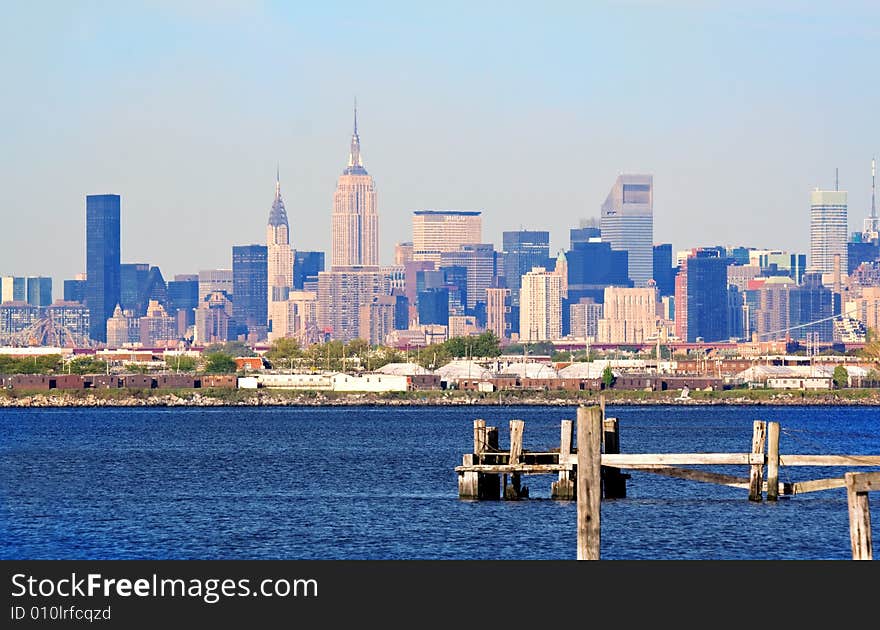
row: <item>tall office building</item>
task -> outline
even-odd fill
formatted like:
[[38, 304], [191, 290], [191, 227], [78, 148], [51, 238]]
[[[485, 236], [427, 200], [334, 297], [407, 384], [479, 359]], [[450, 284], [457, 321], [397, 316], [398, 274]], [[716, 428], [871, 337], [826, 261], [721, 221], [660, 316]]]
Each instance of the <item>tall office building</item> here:
[[674, 283], [676, 270], [672, 264], [672, 245], [668, 243], [663, 244], [655, 244], [653, 247], [653, 276], [660, 296], [669, 296], [674, 295]]
[[422, 210], [413, 212], [413, 260], [440, 262], [442, 253], [458, 251], [462, 245], [482, 243], [481, 211], [429, 210]]
[[619, 175], [602, 206], [601, 213], [601, 239], [611, 244], [612, 249], [628, 251], [628, 275], [636, 287], [644, 287], [653, 276], [653, 175]]
[[834, 272], [834, 258], [836, 254], [840, 254], [840, 265], [843, 270], [848, 269], [847, 258], [847, 234], [848, 230], [847, 215], [847, 193], [843, 191], [826, 191], [817, 189], [811, 192], [811, 210], [810, 233], [811, 248], [810, 257], [810, 271], [830, 274]]
[[0, 302], [27, 302], [27, 283], [24, 277], [5, 276], [0, 279]]
[[334, 198], [334, 205], [331, 223], [331, 267], [368, 266], [375, 266], [379, 264], [379, 223], [376, 191], [374, 181], [363, 166], [360, 151], [360, 143], [357, 128], [357, 111], [355, 107], [354, 129], [351, 141], [348, 164], [339, 178]]
[[306, 251], [294, 250], [294, 257], [293, 284], [295, 290], [316, 291], [318, 276], [320, 272], [325, 270], [325, 253], [322, 251]]
[[512, 305], [517, 306], [519, 302], [519, 290], [522, 276], [536, 267], [550, 268], [549, 231], [521, 230], [519, 231], [506, 231], [502, 233], [503, 250], [501, 255], [506, 286], [511, 289]]
[[42, 307], [47, 307], [52, 304], [52, 278], [48, 277], [27, 277], [26, 284], [27, 302], [33, 306]]
[[119, 304], [123, 310], [131, 310], [139, 316], [145, 314], [147, 302], [143, 303], [144, 309], [141, 313], [140, 305], [147, 290], [150, 267], [148, 263], [122, 263], [120, 267], [120, 297]]
[[294, 285], [293, 275], [294, 263], [294, 256], [290, 244], [289, 224], [285, 207], [280, 190], [280, 174], [276, 174], [275, 197], [270, 211], [266, 234], [268, 278], [268, 289], [267, 298], [269, 302], [286, 301]]
[[63, 282], [63, 300], [66, 302], [78, 302], [81, 304], [85, 303], [86, 285], [85, 274], [78, 274], [79, 277], [72, 279], [65, 279]]
[[86, 201], [86, 305], [90, 311], [90, 336], [94, 341], [106, 342], [106, 321], [111, 316], [120, 299], [120, 196], [112, 194], [104, 195], [87, 195]]
[[209, 294], [221, 291], [225, 293], [228, 298], [233, 298], [233, 273], [232, 269], [211, 269], [198, 271], [198, 299], [200, 303], [205, 301], [205, 299]]
[[238, 324], [246, 328], [249, 339], [256, 340], [266, 339], [267, 333], [268, 311], [268, 279], [267, 246], [254, 244], [250, 245], [233, 246], [232, 254], [233, 292], [233, 316]]
[[478, 244], [461, 245], [457, 250], [440, 253], [440, 268], [457, 266], [466, 268], [466, 301], [467, 314], [473, 314], [479, 302], [485, 309], [486, 297], [486, 290], [491, 286], [496, 273], [496, 253], [492, 244]]
[[199, 287], [198, 276], [194, 274], [188, 275], [175, 275], [173, 280], [167, 283], [168, 299], [169, 303], [168, 311], [176, 313], [178, 332], [181, 337], [185, 336], [188, 329], [195, 324], [195, 309], [199, 308], [198, 291]]
[[694, 249], [688, 257], [683, 260], [675, 282], [675, 326], [676, 334], [682, 341], [695, 342], [699, 338], [706, 342], [722, 341], [729, 338], [729, 324], [727, 267], [731, 260], [721, 256], [718, 250], [709, 248]]
[[520, 341], [527, 342], [533, 342], [554, 340], [562, 338], [562, 315], [561, 280], [560, 276], [541, 267], [537, 267], [526, 274], [522, 277], [520, 291]]

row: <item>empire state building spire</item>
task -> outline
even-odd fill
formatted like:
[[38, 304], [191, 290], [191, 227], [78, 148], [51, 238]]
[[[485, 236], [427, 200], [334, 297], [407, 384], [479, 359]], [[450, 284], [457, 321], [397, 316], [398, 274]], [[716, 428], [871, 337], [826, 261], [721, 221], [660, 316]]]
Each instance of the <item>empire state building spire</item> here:
[[354, 111], [354, 121], [353, 132], [350, 145], [350, 152], [347, 167], [343, 174], [359, 174], [364, 175], [368, 173], [363, 166], [360, 151], [360, 142], [357, 127], [357, 102], [355, 98]]

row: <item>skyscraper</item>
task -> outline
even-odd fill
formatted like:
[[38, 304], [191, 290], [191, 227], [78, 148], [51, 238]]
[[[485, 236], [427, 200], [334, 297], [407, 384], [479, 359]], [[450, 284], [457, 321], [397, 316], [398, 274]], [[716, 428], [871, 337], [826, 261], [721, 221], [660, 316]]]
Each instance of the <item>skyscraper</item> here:
[[377, 266], [379, 262], [379, 231], [377, 197], [374, 181], [363, 166], [360, 153], [360, 143], [357, 128], [357, 110], [355, 107], [354, 122], [354, 129], [351, 141], [348, 164], [339, 178], [334, 198], [334, 205], [331, 223], [331, 267], [342, 266]]
[[520, 291], [520, 341], [531, 342], [554, 340], [562, 338], [561, 293], [561, 280], [560, 276], [541, 267], [536, 267], [522, 277]]
[[27, 302], [32, 305], [40, 307], [46, 307], [52, 304], [52, 278], [48, 277], [27, 277], [26, 284]]
[[210, 269], [206, 270], [200, 270], [198, 274], [198, 299], [201, 304], [209, 294], [219, 291], [223, 292], [231, 299], [233, 296], [233, 271], [230, 269]]
[[267, 249], [266, 245], [251, 245], [233, 246], [233, 316], [237, 323], [246, 327], [248, 336], [257, 339], [265, 339], [267, 331], [268, 313], [267, 286], [268, 280]]
[[653, 276], [660, 296], [667, 296], [674, 295], [674, 283], [676, 270], [672, 265], [672, 245], [668, 243], [664, 244], [655, 244], [653, 247]]
[[336, 340], [347, 341], [363, 336], [360, 326], [361, 322], [361, 307], [372, 303], [374, 297], [389, 294], [388, 277], [379, 270], [378, 266], [359, 267], [336, 267], [318, 274], [318, 299], [317, 316], [319, 328]]
[[628, 251], [628, 274], [635, 287], [644, 287], [653, 277], [653, 175], [618, 175], [618, 177], [601, 208], [601, 239], [611, 244], [612, 249]]
[[549, 231], [521, 230], [519, 231], [503, 231], [503, 251], [502, 255], [505, 284], [511, 291], [512, 306], [519, 305], [519, 293], [521, 277], [535, 267], [541, 267], [550, 268], [549, 237]]
[[680, 269], [675, 281], [675, 324], [676, 334], [682, 341], [694, 342], [699, 338], [706, 342], [722, 341], [729, 338], [729, 323], [727, 269], [730, 260], [721, 256], [718, 250], [710, 248], [700, 248], [692, 251], [688, 257], [682, 261]]
[[422, 210], [413, 212], [413, 260], [440, 262], [442, 253], [458, 251], [462, 245], [482, 243], [481, 211], [437, 210]]
[[0, 280], [0, 302], [23, 302], [27, 301], [27, 283], [25, 277], [4, 276]]
[[275, 197], [270, 211], [266, 234], [268, 278], [268, 290], [267, 297], [269, 302], [280, 301], [286, 301], [289, 293], [293, 286], [293, 275], [294, 261], [293, 252], [290, 245], [288, 216], [280, 192], [280, 174], [276, 173]]
[[299, 290], [315, 291], [317, 286], [318, 276], [320, 272], [325, 270], [325, 253], [321, 251], [306, 251], [294, 250], [294, 266], [293, 281], [294, 289]]
[[843, 191], [826, 191], [817, 189], [811, 192], [811, 211], [810, 234], [811, 247], [810, 258], [810, 270], [821, 273], [834, 273], [834, 255], [839, 253], [841, 269], [847, 269], [847, 193]]
[[106, 321], [111, 316], [120, 299], [120, 196], [112, 194], [104, 195], [87, 195], [86, 201], [86, 305], [90, 311], [90, 336], [94, 341], [106, 342]]

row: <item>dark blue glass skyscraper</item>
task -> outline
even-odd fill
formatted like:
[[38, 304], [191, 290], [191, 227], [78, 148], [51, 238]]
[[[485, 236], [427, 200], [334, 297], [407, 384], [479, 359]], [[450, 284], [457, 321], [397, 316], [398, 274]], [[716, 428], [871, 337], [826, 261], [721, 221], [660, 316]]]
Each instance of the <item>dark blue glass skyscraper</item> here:
[[87, 195], [86, 200], [86, 305], [90, 311], [90, 336], [93, 341], [106, 342], [106, 323], [120, 299], [120, 195]]
[[543, 267], [547, 269], [552, 269], [549, 251], [549, 231], [519, 230], [521, 231], [503, 231], [503, 245], [502, 264], [507, 288], [511, 289], [512, 304], [515, 306], [519, 304], [519, 294], [522, 276], [529, 272], [535, 267]]
[[239, 324], [247, 327], [249, 334], [254, 333], [261, 337], [268, 327], [268, 249], [266, 245], [233, 246], [233, 310], [234, 318]]

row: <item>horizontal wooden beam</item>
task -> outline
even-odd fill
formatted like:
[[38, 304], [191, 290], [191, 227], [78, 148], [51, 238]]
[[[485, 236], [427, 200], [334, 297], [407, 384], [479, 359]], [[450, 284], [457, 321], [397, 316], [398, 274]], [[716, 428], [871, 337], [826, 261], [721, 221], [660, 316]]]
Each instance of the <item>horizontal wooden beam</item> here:
[[516, 465], [502, 464], [487, 464], [455, 467], [455, 471], [460, 473], [469, 472], [475, 472], [491, 474], [519, 473], [524, 474], [541, 474], [572, 470], [571, 465], [561, 464], [525, 464], [521, 463]]
[[675, 478], [679, 478], [693, 481], [711, 483], [733, 487], [742, 488], [748, 488], [749, 481], [748, 478], [710, 472], [686, 468], [681, 468], [664, 465], [642, 465], [630, 467], [631, 469]]
[[631, 454], [626, 453], [622, 454], [602, 454], [602, 466], [621, 468], [648, 464], [663, 465], [748, 465], [754, 463], [763, 463], [763, 455], [746, 453], [661, 453]]
[[880, 456], [876, 455], [780, 455], [780, 466], [844, 466], [848, 467], [855, 466], [880, 466]]
[[845, 479], [841, 477], [839, 478], [830, 478], [813, 480], [802, 482], [797, 482], [793, 483], [793, 494], [799, 494], [843, 487], [845, 486]]

